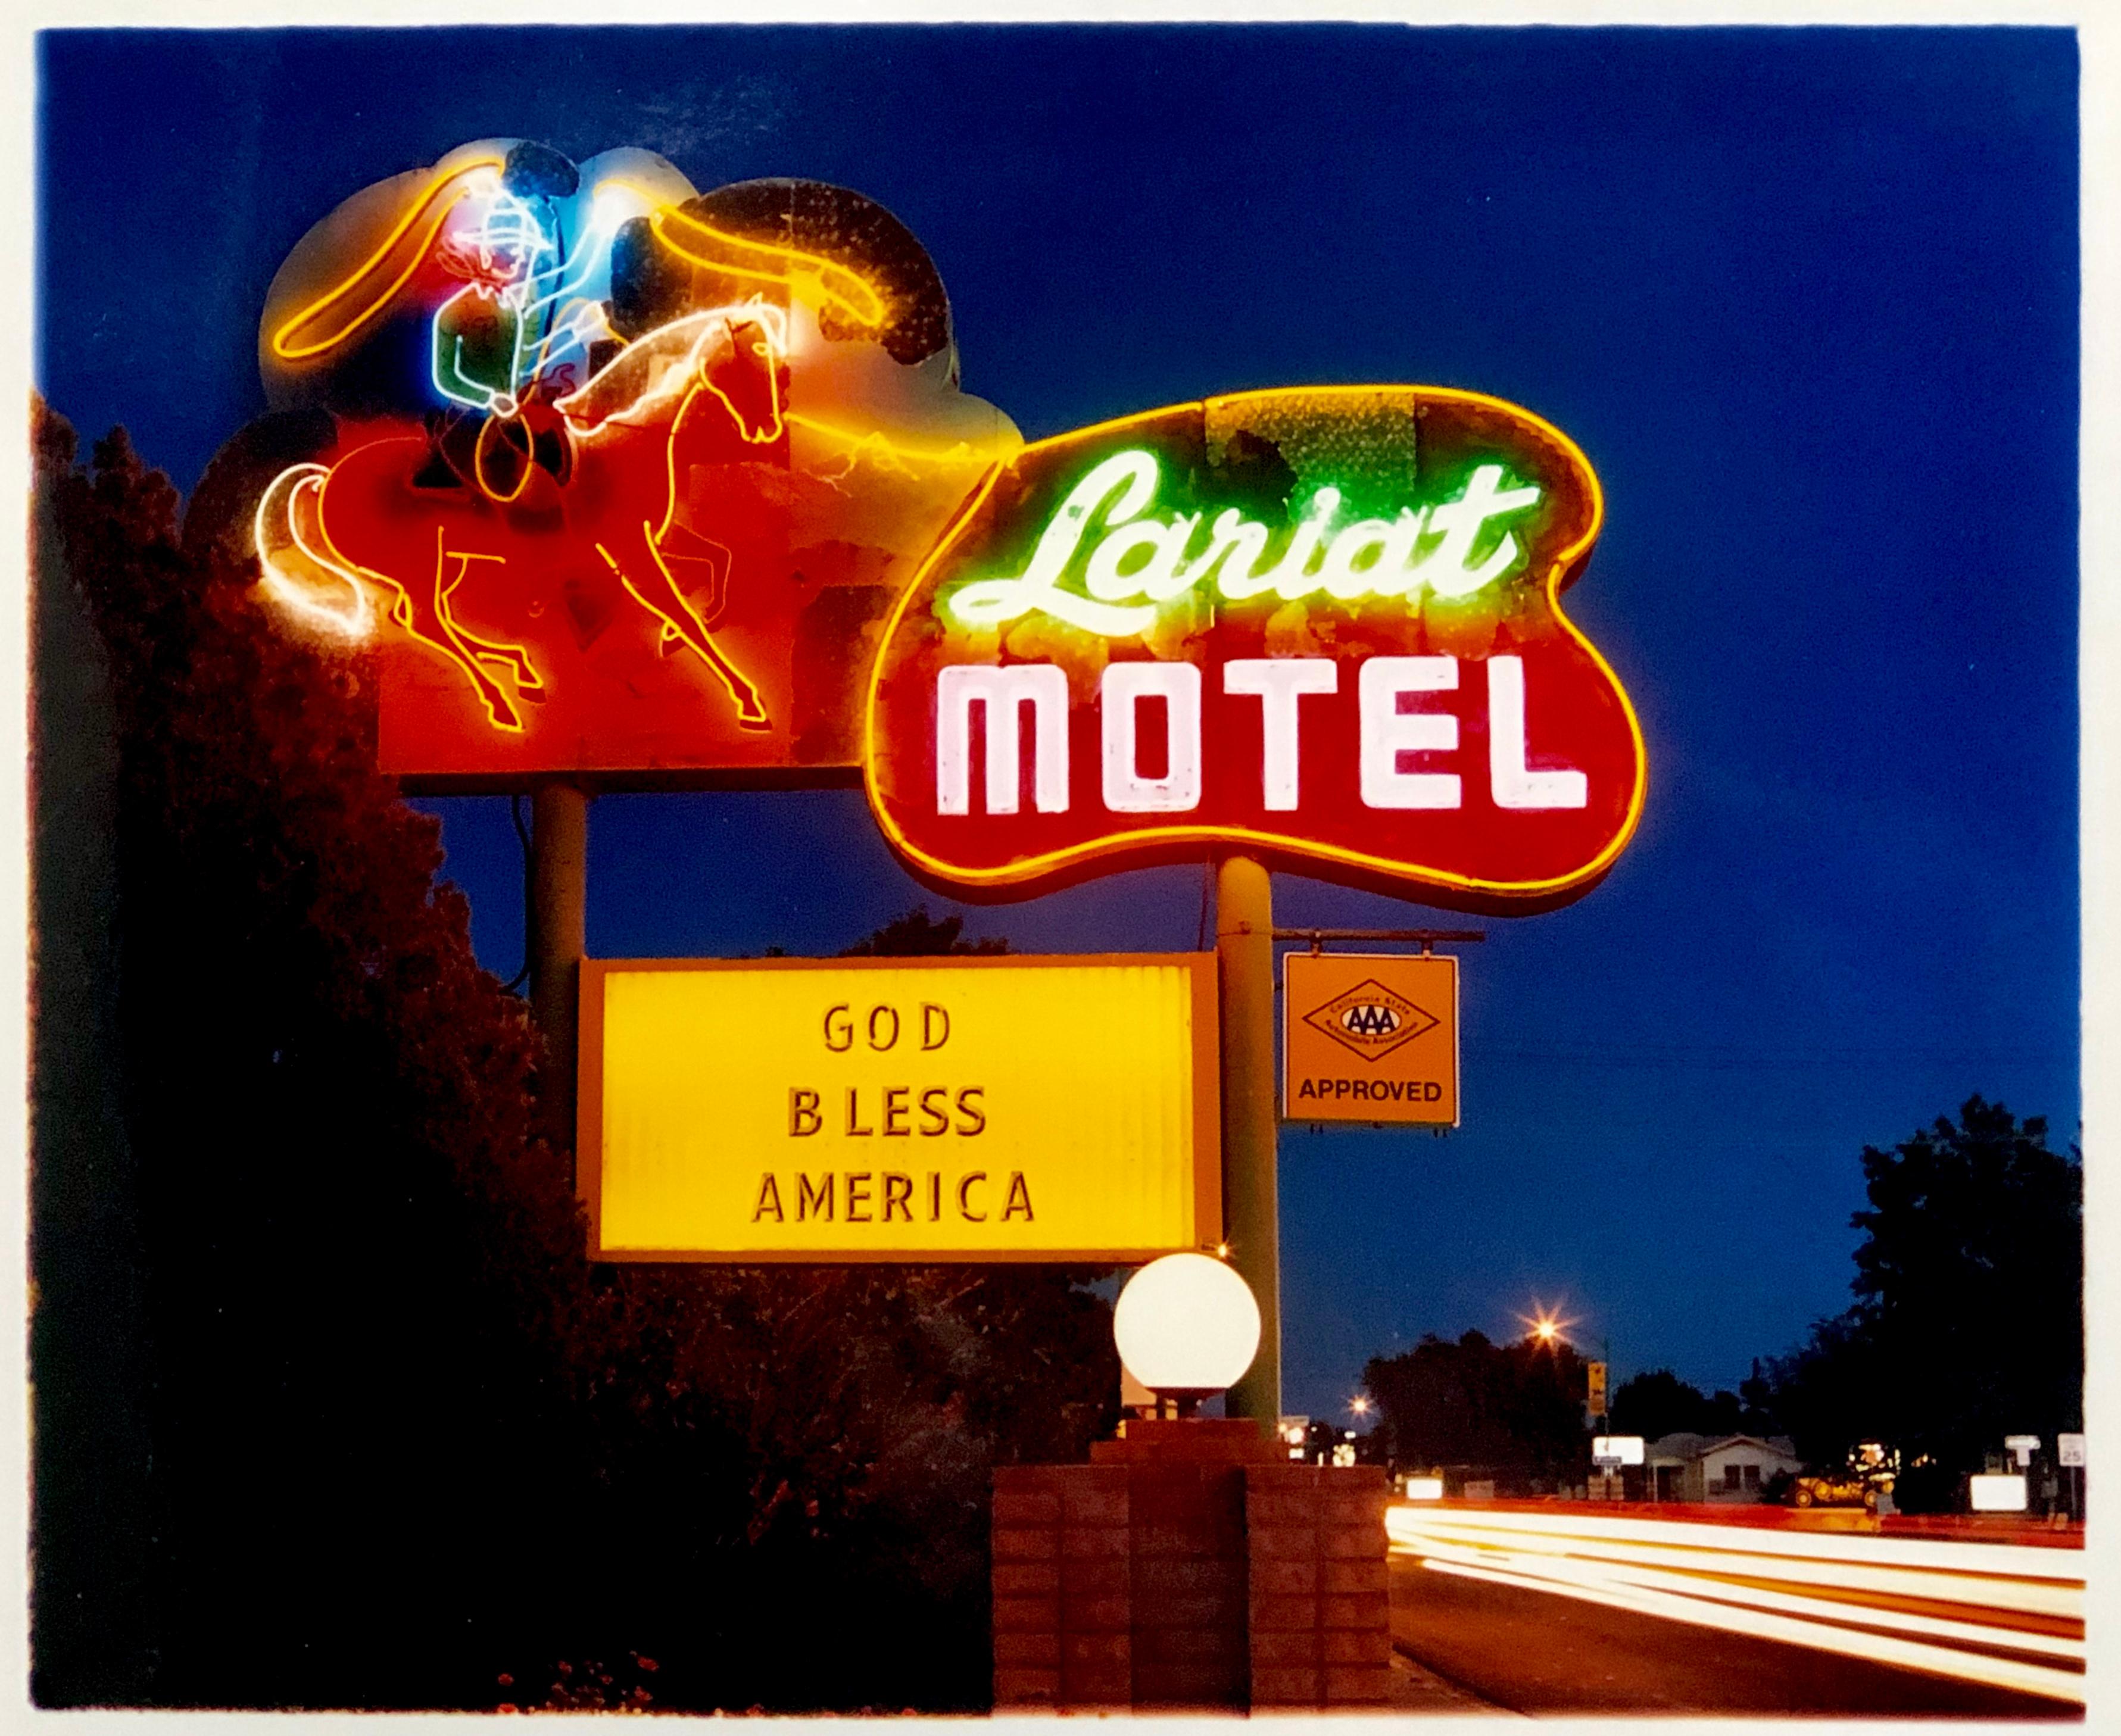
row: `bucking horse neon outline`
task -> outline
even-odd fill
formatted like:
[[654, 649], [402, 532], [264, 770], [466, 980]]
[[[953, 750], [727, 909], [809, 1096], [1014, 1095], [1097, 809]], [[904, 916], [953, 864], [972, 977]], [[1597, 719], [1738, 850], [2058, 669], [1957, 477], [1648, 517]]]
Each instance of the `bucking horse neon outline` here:
[[[253, 529], [266, 584], [308, 614], [352, 631], [369, 618], [366, 584], [383, 589], [396, 624], [460, 669], [496, 729], [521, 731], [517, 700], [542, 700], [544, 684], [525, 647], [482, 637], [459, 620], [456, 603], [471, 584], [507, 581], [511, 562], [552, 570], [598, 561], [661, 624], [660, 642], [691, 649], [717, 680], [747, 732], [772, 727], [756, 686], [716, 642], [710, 628], [728, 597], [730, 550], [678, 522], [691, 475], [724, 469], [733, 431], [739, 448], [769, 447], [785, 436], [781, 379], [788, 350], [788, 316], [780, 306], [754, 300], [688, 314], [632, 342], [578, 389], [555, 398], [529, 391], [479, 426], [468, 478], [459, 486], [431, 486], [441, 450], [431, 436], [413, 433], [366, 441], [330, 464], [297, 463], [277, 475], [258, 504]], [[685, 260], [781, 286], [806, 277], [817, 294], [865, 324], [880, 321], [884, 305], [873, 287], [838, 262], [735, 235], [666, 206], [650, 213], [655, 239]], [[339, 325], [335, 343], [363, 326], [408, 280], [403, 271], [369, 309], [347, 319], [334, 306], [387, 262], [389, 241], [355, 275], [283, 325], [273, 342], [289, 356], [329, 346], [295, 346], [296, 328], [326, 313]], [[462, 194], [447, 184], [491, 173], [484, 161], [431, 184], [394, 234], [403, 235], [422, 211], [441, 207], [417, 248], [424, 254], [441, 240], [441, 216]], [[347, 610], [319, 605], [315, 587], [285, 571], [289, 552], [353, 592]], [[501, 493], [488, 482], [489, 453], [506, 442], [519, 454], [514, 487]], [[703, 608], [672, 573], [671, 561], [704, 563], [710, 576]], [[496, 668], [513, 678], [514, 698], [495, 677]]]

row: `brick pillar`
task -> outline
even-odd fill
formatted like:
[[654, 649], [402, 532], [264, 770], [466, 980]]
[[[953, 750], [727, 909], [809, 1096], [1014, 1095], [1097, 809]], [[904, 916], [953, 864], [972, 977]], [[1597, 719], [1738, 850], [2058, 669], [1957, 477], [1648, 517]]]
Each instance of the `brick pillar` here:
[[1060, 1702], [1060, 1492], [1059, 1478], [1051, 1474], [1065, 1467], [1009, 1467], [995, 1471], [991, 1539], [995, 1705], [998, 1710]]
[[1383, 1523], [1387, 1491], [1383, 1471], [1373, 1467], [1336, 1468], [1285, 1464], [1246, 1466], [1246, 1515], [1252, 1560], [1250, 1607], [1251, 1702], [1255, 1707], [1379, 1706], [1387, 1698], [1390, 1652], [1389, 1598]]
[[1065, 1467], [1070, 1473], [1063, 1488], [1060, 1565], [1061, 1704], [1076, 1706], [1126, 1707], [1131, 1701], [1135, 1603], [1130, 1570], [1130, 1491], [1124, 1467], [1094, 1465]]
[[1125, 1466], [1000, 1467], [995, 1473], [992, 1543], [994, 1696], [997, 1710], [1042, 1706], [1125, 1706], [1131, 1702], [1131, 1616], [1128, 1488]]
[[1164, 1707], [1241, 1708], [1247, 1703], [1249, 1687], [1247, 1640], [1247, 1556], [1242, 1469], [1238, 1465], [1138, 1462], [1127, 1467], [1131, 1509], [1130, 1551], [1134, 1603], [1133, 1704]]
[[1390, 1647], [1382, 1471], [1289, 1464], [1279, 1445], [1248, 1422], [1208, 1419], [1186, 1422], [1132, 1422], [1122, 1440], [1097, 1444], [1090, 1465], [1000, 1468], [995, 1472], [992, 1548], [995, 1708], [1000, 1712], [1037, 1707], [1347, 1708], [1381, 1706], [1387, 1697]]

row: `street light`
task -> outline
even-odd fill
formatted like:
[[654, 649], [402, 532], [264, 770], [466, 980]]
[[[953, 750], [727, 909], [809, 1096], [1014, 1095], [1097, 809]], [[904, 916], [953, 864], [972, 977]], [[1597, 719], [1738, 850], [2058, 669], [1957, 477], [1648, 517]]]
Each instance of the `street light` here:
[[1261, 1329], [1260, 1312], [1252, 1291], [1235, 1269], [1215, 1257], [1182, 1252], [1158, 1259], [1137, 1272], [1121, 1292], [1114, 1310], [1113, 1333], [1122, 1364], [1144, 1387], [1177, 1403], [1181, 1416], [1190, 1415], [1201, 1399], [1227, 1389], [1243, 1375], [1256, 1355]]
[[1556, 1310], [1549, 1309], [1535, 1299], [1531, 1315], [1519, 1316], [1528, 1329], [1527, 1335], [1542, 1348], [1550, 1348], [1561, 1340], [1561, 1336], [1568, 1328], [1577, 1323], [1573, 1319], [1561, 1318]]
[[1350, 1401], [1349, 1408], [1357, 1417], [1368, 1415], [1371, 1408], [1370, 1399], [1365, 1395], [1359, 1394]]

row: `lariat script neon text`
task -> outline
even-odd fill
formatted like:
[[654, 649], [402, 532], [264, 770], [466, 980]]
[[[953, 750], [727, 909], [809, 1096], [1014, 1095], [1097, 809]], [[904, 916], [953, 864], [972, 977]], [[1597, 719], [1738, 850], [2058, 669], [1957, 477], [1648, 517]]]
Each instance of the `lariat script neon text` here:
[[[1503, 466], [1486, 463], [1474, 469], [1457, 499], [1401, 510], [1394, 519], [1371, 518], [1334, 526], [1342, 493], [1329, 485], [1313, 494], [1278, 553], [1270, 559], [1270, 527], [1231, 508], [1215, 515], [1202, 549], [1188, 557], [1204, 514], [1181, 514], [1167, 521], [1142, 516], [1155, 500], [1161, 474], [1156, 457], [1148, 450], [1130, 448], [1098, 463], [1078, 482], [1045, 527], [1023, 573], [967, 582], [948, 595], [944, 606], [963, 626], [993, 629], [1037, 610], [1107, 638], [1129, 637], [1149, 630], [1163, 603], [1210, 584], [1224, 600], [1238, 603], [1268, 595], [1287, 602], [1321, 593], [1338, 600], [1415, 596], [1424, 589], [1442, 598], [1461, 599], [1500, 581], [1522, 564], [1523, 548], [1508, 529], [1476, 563], [1473, 548], [1490, 521], [1525, 512], [1541, 498], [1536, 486], [1505, 486]], [[1081, 565], [1081, 591], [1062, 588], [1100, 514], [1104, 533]]]

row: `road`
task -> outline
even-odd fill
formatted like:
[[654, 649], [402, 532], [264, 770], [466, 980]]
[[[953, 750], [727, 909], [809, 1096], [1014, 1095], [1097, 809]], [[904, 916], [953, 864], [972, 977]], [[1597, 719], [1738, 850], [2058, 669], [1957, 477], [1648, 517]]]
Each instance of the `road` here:
[[1571, 1599], [1425, 1571], [1411, 1560], [1394, 1561], [1392, 1621], [1395, 1645], [1423, 1668], [1498, 1710], [1527, 1714], [1930, 1715], [1969, 1718], [2081, 1719], [2081, 1709], [2068, 1704], [1740, 1635], [1722, 1633]]
[[1828, 1555], [1739, 1556], [1730, 1531], [1717, 1525], [1629, 1526], [1536, 1515], [1429, 1512], [1415, 1516], [1396, 1508], [1391, 1614], [1396, 1648], [1446, 1687], [1495, 1710], [1527, 1714], [1889, 1715], [1986, 1719], [2082, 1719], [2068, 1671], [2081, 1666], [2081, 1617], [2069, 1613], [2081, 1588], [2024, 1578], [2012, 1570], [2081, 1573], [2081, 1555], [2002, 1552], [1992, 1574], [1965, 1566], [1965, 1555], [1939, 1552], [1942, 1569], [1903, 1546], [1881, 1552], [1829, 1540]]

